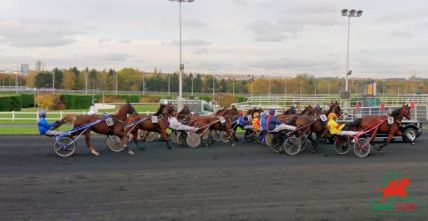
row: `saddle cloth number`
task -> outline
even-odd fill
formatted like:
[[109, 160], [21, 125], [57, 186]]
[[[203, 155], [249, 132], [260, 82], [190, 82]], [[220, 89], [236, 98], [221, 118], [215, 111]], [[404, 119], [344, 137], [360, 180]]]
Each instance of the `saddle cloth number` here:
[[221, 124], [224, 124], [225, 122], [225, 118], [221, 116], [219, 119]]
[[392, 125], [394, 122], [394, 118], [392, 116], [388, 116], [388, 124]]
[[252, 116], [251, 115], [247, 115], [248, 121], [252, 121]]
[[151, 118], [151, 122], [155, 124], [159, 123], [158, 122], [158, 117], [156, 116], [152, 116]]
[[108, 127], [109, 126], [113, 126], [114, 124], [114, 122], [112, 118], [110, 117], [108, 118], [106, 118], [105, 121]]
[[324, 122], [328, 120], [327, 119], [326, 115], [320, 115], [320, 119]]

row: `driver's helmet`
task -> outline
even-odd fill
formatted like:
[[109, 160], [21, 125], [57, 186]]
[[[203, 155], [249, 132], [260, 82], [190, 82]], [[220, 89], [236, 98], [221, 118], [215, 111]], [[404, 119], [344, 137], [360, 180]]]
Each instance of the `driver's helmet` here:
[[269, 108], [269, 113], [270, 115], [274, 115], [275, 113], [275, 109], [271, 108], [270, 110]]
[[261, 118], [264, 118], [265, 117], [265, 113], [263, 112], [261, 112], [260, 115]]
[[46, 118], [46, 111], [42, 110], [38, 112], [39, 119], [40, 118]]
[[259, 113], [258, 112], [254, 112], [253, 117], [254, 115], [254, 119], [255, 118], [259, 117]]
[[318, 103], [315, 108], [317, 110], [321, 110], [321, 107]]
[[330, 113], [328, 116], [329, 119], [334, 119], [332, 120], [336, 119], [337, 115], [334, 113]]

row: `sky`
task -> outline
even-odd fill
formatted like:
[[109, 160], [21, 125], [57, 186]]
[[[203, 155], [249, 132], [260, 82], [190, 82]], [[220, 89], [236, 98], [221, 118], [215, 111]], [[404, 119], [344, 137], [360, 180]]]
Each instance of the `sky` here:
[[[261, 74], [272, 76], [293, 76], [304, 73], [320, 76], [342, 77], [346, 71], [347, 17], [341, 17], [340, 10], [345, 7], [364, 10], [362, 17], [351, 18], [350, 35], [350, 68], [353, 72], [353, 77], [369, 77], [376, 78], [409, 77], [415, 73], [417, 77], [428, 78], [428, 0], [303, 0], [295, 1], [273, 0], [196, 0], [192, 3], [182, 3], [183, 62], [186, 72], [196, 72], [218, 74], [238, 74], [242, 75]], [[131, 67], [146, 71], [157, 69], [166, 72], [176, 71], [179, 66], [179, 3], [167, 0], [0, 0], [0, 69], [6, 70], [15, 69], [17, 64], [28, 63], [33, 69], [37, 60], [43, 61], [48, 69], [55, 67], [66, 68], [75, 66], [102, 69]]]

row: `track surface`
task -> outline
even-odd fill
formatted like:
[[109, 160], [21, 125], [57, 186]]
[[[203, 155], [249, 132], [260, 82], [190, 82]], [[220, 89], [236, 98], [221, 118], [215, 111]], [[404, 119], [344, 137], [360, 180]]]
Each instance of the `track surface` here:
[[[218, 143], [208, 148], [191, 149], [177, 146], [170, 151], [166, 149], [163, 143], [157, 142], [146, 144], [147, 151], [135, 150], [136, 155], [130, 156], [126, 153], [114, 153], [107, 150], [104, 136], [94, 137], [94, 143], [101, 156], [96, 157], [89, 154], [82, 140], [78, 142], [77, 154], [72, 157], [61, 159], [55, 155], [52, 148], [53, 138], [26, 136], [0, 136], [0, 220], [182, 220], [395, 220], [390, 218], [373, 218], [367, 215], [370, 200], [379, 197], [378, 189], [383, 176], [390, 171], [402, 172], [410, 178], [413, 190], [412, 195], [423, 201], [428, 203], [428, 136], [422, 135], [416, 145], [394, 143], [387, 147], [383, 154], [374, 154], [364, 159], [357, 158], [353, 153], [343, 157], [335, 154], [331, 145], [321, 145], [319, 154], [312, 154], [308, 151], [292, 156], [274, 154], [263, 145], [240, 143], [234, 148], [229, 145]], [[398, 220], [412, 220], [408, 218]]]

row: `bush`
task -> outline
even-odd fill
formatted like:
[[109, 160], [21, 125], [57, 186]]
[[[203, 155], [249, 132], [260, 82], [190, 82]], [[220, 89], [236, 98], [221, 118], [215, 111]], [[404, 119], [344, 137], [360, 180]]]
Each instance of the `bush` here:
[[34, 95], [32, 94], [22, 94], [20, 95], [21, 97], [21, 107], [24, 108], [29, 107], [33, 107], [34, 105]]
[[222, 107], [228, 108], [232, 105], [231, 104], [236, 102], [236, 98], [231, 94], [216, 94], [215, 97], [215, 101]]
[[21, 97], [18, 95], [7, 95], [5, 96], [0, 96], [0, 111], [20, 111], [21, 109]]
[[159, 103], [159, 102], [161, 98], [160, 96], [141, 96], [140, 103]]
[[102, 97], [100, 101], [99, 99], [99, 102], [108, 103], [126, 103], [126, 100], [122, 99], [117, 96], [104, 96], [103, 99]]
[[[60, 99], [63, 104], [64, 104], [66, 109], [86, 109], [90, 107], [92, 103], [93, 96], [91, 95], [78, 95], [64, 94], [60, 96]], [[96, 99], [99, 100], [99, 96], [95, 96]]]
[[40, 107], [41, 107], [47, 110], [54, 110], [55, 108], [60, 102], [59, 96], [54, 94], [40, 94], [42, 95], [38, 95], [36, 99], [37, 101], [37, 106]]

